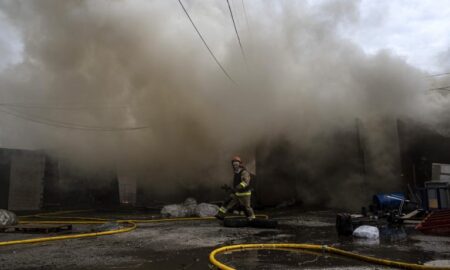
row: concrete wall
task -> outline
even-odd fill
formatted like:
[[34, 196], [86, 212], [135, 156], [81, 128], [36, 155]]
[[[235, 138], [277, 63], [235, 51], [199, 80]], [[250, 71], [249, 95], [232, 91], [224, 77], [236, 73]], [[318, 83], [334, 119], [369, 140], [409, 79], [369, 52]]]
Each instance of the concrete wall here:
[[58, 185], [60, 193], [60, 205], [63, 207], [82, 207], [113, 207], [119, 205], [119, 189], [116, 171], [105, 169], [106, 168], [90, 170], [84, 167], [77, 166], [63, 158], [59, 158], [58, 175], [59, 178]]
[[136, 204], [136, 200], [137, 186], [136, 181], [134, 178], [123, 175], [119, 175], [118, 178], [119, 185], [120, 201], [121, 203], [134, 205]]
[[45, 165], [45, 156], [40, 153], [29, 151], [13, 151], [11, 158], [9, 193], [8, 209], [13, 210], [37, 210], [41, 207], [43, 192], [43, 181]]
[[10, 174], [10, 169], [11, 157], [8, 151], [3, 150], [5, 149], [0, 149], [0, 209], [8, 209], [9, 192]]

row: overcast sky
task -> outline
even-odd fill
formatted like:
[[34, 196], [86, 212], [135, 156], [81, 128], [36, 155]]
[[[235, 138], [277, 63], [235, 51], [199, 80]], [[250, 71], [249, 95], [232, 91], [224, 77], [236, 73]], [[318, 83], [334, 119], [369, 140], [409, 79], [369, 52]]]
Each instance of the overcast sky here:
[[[398, 55], [412, 65], [431, 73], [449, 72], [450, 66], [450, 0], [360, 0], [358, 10], [345, 10], [346, 4], [342, 13], [353, 12], [352, 21], [342, 27], [342, 35], [360, 45], [368, 54], [373, 54], [381, 50], [388, 50], [393, 54]], [[0, 11], [0, 70], [9, 64], [20, 62], [22, 47], [19, 33], [9, 24], [4, 15]], [[330, 0], [312, 1], [312, 3], [325, 2], [330, 2]], [[352, 0], [337, 0], [341, 3]]]
[[367, 53], [372, 53], [384, 49], [390, 50], [405, 59], [408, 63], [430, 72], [445, 72], [445, 69], [450, 67], [449, 63], [442, 63], [444, 55], [447, 53], [447, 57], [446, 61], [450, 61], [448, 54], [450, 46], [450, 0], [363, 0], [360, 5], [359, 22], [355, 28], [347, 30], [347, 36], [362, 46]]

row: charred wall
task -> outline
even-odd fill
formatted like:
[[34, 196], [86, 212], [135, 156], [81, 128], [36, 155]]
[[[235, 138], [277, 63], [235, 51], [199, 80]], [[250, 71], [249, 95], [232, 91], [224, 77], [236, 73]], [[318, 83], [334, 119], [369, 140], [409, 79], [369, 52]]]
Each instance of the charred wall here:
[[112, 171], [100, 171], [88, 172], [76, 166], [65, 163], [53, 156], [46, 154], [42, 151], [37, 151], [17, 149], [10, 149], [0, 148], [0, 208], [15, 210], [30, 210], [64, 208], [91, 207], [114, 207], [119, 205], [119, 188], [116, 174]]
[[[341, 189], [340, 181], [346, 181], [356, 175], [363, 178], [364, 161], [361, 149], [358, 127], [357, 124], [354, 129], [344, 130], [335, 133], [324, 138], [317, 138], [322, 144], [323, 153], [312, 152], [307, 149], [298, 147], [287, 139], [281, 139], [275, 142], [263, 144], [258, 147], [256, 159], [257, 177], [257, 183], [255, 184], [256, 198], [259, 205], [268, 206], [296, 203], [310, 206], [327, 205], [333, 196], [329, 189]], [[361, 191], [363, 182], [358, 182], [351, 189]]]
[[424, 181], [431, 181], [432, 171], [431, 163], [450, 163], [450, 138], [427, 125], [410, 120], [398, 120], [398, 131], [401, 144], [402, 168], [403, 182], [409, 184], [413, 187], [423, 187]]
[[44, 154], [38, 151], [23, 150], [15, 149], [8, 149], [2, 148], [0, 151], [0, 174], [1, 178], [0, 182], [1, 186], [1, 197], [0, 201], [2, 207], [12, 210], [37, 210], [42, 207], [43, 187], [44, 162], [45, 158]]

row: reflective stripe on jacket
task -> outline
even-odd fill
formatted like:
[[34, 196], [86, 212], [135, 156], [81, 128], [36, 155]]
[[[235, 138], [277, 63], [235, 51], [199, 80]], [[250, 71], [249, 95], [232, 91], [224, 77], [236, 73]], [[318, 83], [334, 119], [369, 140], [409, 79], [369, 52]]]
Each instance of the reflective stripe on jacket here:
[[234, 186], [236, 191], [235, 194], [237, 196], [246, 196], [251, 195], [251, 174], [244, 168], [243, 168], [238, 172], [240, 173], [234, 173], [233, 186]]

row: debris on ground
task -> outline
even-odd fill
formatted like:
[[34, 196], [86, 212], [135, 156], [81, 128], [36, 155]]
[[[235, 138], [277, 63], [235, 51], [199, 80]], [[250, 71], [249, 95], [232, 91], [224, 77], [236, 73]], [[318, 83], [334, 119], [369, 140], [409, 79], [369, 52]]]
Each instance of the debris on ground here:
[[17, 217], [13, 212], [7, 210], [1, 209], [0, 210], [0, 228], [5, 228], [11, 226], [17, 225], [18, 224]]
[[181, 204], [177, 204], [167, 205], [163, 207], [161, 211], [161, 215], [165, 217], [185, 217], [194, 216], [195, 214], [195, 209], [197, 205], [196, 199], [192, 198], [188, 198]]
[[198, 204], [195, 210], [195, 215], [199, 217], [203, 217], [214, 216], [218, 213], [219, 208], [217, 205], [206, 203], [201, 203], [199, 204]]
[[404, 227], [405, 226], [391, 226], [387, 225], [389, 226], [381, 226], [379, 227], [380, 237], [384, 240], [390, 241], [391, 242], [405, 241], [408, 237], [407, 233]]
[[436, 210], [430, 212], [415, 228], [425, 234], [434, 235], [450, 236], [450, 209], [442, 209]]
[[161, 211], [161, 215], [164, 217], [171, 217], [175, 218], [182, 217], [194, 217], [192, 216], [200, 217], [204, 217], [213, 216], [217, 214], [219, 207], [213, 204], [203, 203], [197, 204], [197, 201], [193, 198], [188, 198], [181, 204], [173, 204], [164, 206]]
[[354, 230], [353, 232], [353, 236], [357, 238], [370, 239], [379, 239], [379, 231], [377, 227], [373, 226], [366, 225], [362, 225]]
[[[119, 269], [124, 270], [147, 269], [181, 269], [198, 270], [208, 268], [208, 255], [214, 248], [231, 243], [268, 243], [279, 242], [306, 243], [318, 243], [330, 246], [337, 246], [342, 249], [366, 255], [376, 255], [380, 258], [402, 261], [418, 261], [429, 264], [441, 264], [450, 259], [450, 238], [425, 235], [409, 227], [408, 241], [401, 241], [394, 244], [359, 239], [337, 238], [333, 226], [315, 226], [320, 222], [333, 223], [337, 211], [302, 212], [296, 209], [265, 213], [270, 216], [277, 215], [277, 220], [285, 221], [277, 229], [245, 228], [223, 228], [214, 221], [170, 222], [154, 224], [139, 224], [139, 229], [127, 233], [81, 240], [54, 241], [47, 244], [20, 245], [1, 248], [0, 268], [11, 270], [40, 269], [64, 269], [69, 270], [92, 269]], [[357, 261], [343, 259], [335, 256], [321, 256], [315, 261], [317, 255], [302, 254], [279, 251], [243, 252], [225, 256], [235, 265], [250, 269], [264, 268], [269, 269], [299, 269], [299, 262], [312, 261], [306, 265], [300, 265], [312, 269], [328, 269], [333, 270], [354, 269], [381, 269], [382, 267], [367, 265]], [[1, 233], [0, 240], [5, 241], [30, 238], [35, 236]], [[74, 232], [86, 232], [88, 228], [99, 226], [74, 224]], [[126, 214], [126, 219], [143, 219], [142, 214]], [[102, 211], [101, 215], [92, 214], [91, 217], [107, 218]], [[111, 218], [121, 216], [123, 213], [109, 213]], [[310, 221], [300, 226], [293, 221]], [[192, 264], [196, 258], [201, 259], [196, 264]], [[380, 240], [384, 237], [380, 227]], [[370, 243], [377, 243], [373, 247]]]

